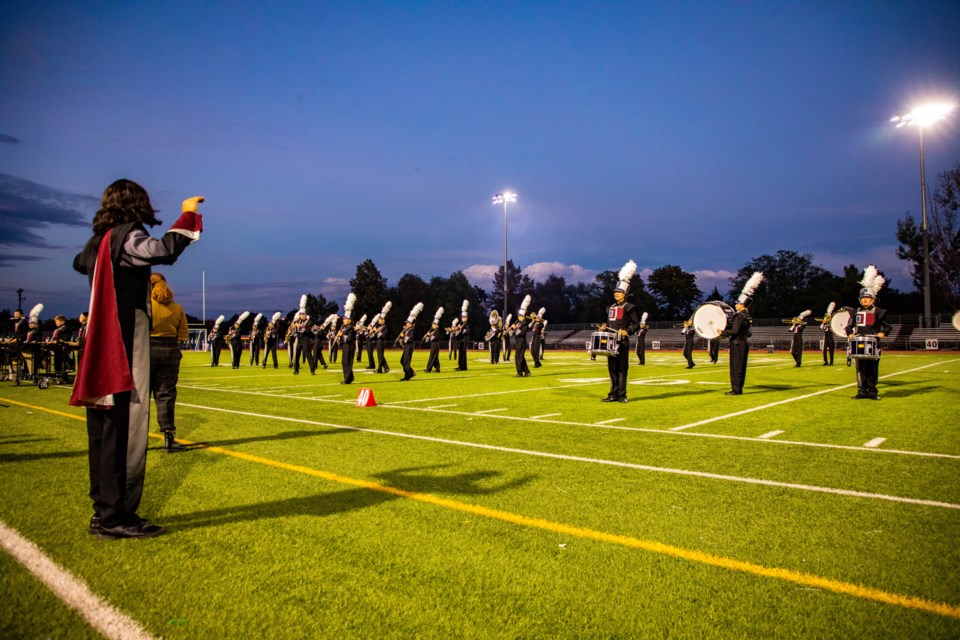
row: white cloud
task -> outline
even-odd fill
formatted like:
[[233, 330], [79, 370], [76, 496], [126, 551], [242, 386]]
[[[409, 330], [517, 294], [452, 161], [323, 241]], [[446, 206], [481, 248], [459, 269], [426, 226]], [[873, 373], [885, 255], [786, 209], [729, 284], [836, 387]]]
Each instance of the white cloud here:
[[[563, 277], [568, 284], [587, 283], [593, 282], [598, 272], [576, 264], [570, 265], [559, 262], [538, 262], [521, 268], [523, 274], [528, 276], [536, 282], [543, 282], [551, 275]], [[503, 265], [497, 265], [475, 264], [462, 270], [471, 284], [478, 286], [488, 291], [492, 289], [493, 277]]]

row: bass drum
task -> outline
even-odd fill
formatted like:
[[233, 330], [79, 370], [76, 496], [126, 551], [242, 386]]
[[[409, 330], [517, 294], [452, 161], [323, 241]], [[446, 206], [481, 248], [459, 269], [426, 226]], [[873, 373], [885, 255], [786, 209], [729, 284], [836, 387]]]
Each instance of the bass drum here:
[[832, 316], [830, 323], [831, 329], [835, 336], [843, 338], [847, 338], [846, 327], [850, 319], [852, 309], [849, 307], [844, 307]]
[[697, 334], [702, 338], [710, 340], [718, 338], [723, 331], [729, 327], [736, 313], [735, 309], [725, 302], [714, 300], [703, 304], [696, 310], [693, 316], [693, 327]]
[[954, 328], [958, 331], [960, 331], [960, 311], [958, 311], [953, 315], [952, 320], [952, 324]]

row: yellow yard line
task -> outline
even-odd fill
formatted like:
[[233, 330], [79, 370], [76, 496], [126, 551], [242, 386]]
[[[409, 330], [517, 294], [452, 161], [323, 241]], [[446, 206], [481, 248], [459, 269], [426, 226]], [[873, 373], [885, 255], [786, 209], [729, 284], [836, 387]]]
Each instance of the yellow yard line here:
[[[218, 447], [202, 447], [208, 451], [275, 468], [302, 474], [342, 484], [409, 499], [428, 504], [527, 527], [637, 549], [757, 576], [761, 576], [891, 605], [933, 613], [938, 615], [960, 619], [960, 606], [885, 591], [873, 588], [782, 568], [771, 567], [653, 541], [599, 531], [517, 514], [422, 493], [408, 491], [364, 480], [274, 460]], [[0, 401], [85, 422], [85, 417], [1, 398]], [[198, 444], [181, 440], [185, 444]]]

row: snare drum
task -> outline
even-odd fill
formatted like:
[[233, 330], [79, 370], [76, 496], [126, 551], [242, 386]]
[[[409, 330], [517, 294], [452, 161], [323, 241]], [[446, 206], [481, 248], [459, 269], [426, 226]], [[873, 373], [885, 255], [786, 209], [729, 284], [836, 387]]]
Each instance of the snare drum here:
[[614, 357], [618, 355], [619, 347], [619, 338], [616, 332], [608, 331], [599, 331], [591, 334], [591, 339], [587, 346], [588, 352], [594, 355], [605, 355], [609, 357]]
[[835, 336], [843, 338], [847, 338], [846, 327], [850, 319], [852, 309], [849, 307], [844, 307], [838, 311], [831, 317], [830, 324], [831, 329]]
[[867, 359], [878, 360], [880, 356], [879, 344], [877, 338], [873, 336], [851, 336], [848, 341], [847, 352], [849, 358], [858, 359]]
[[717, 339], [722, 332], [730, 326], [736, 313], [735, 309], [725, 302], [715, 300], [706, 302], [697, 309], [693, 316], [693, 327], [697, 334], [704, 339]]

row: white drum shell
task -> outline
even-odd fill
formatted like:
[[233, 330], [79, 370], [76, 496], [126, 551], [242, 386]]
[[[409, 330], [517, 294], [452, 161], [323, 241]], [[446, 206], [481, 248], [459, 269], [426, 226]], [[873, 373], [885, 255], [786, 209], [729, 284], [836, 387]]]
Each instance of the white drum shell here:
[[587, 345], [588, 352], [595, 355], [605, 355], [609, 357], [617, 356], [619, 352], [619, 337], [616, 332], [608, 331], [599, 331], [591, 334], [591, 339]]
[[700, 337], [710, 340], [718, 338], [725, 329], [729, 327], [736, 312], [734, 308], [722, 301], [710, 301], [698, 307], [693, 316], [693, 328]]
[[879, 344], [877, 338], [873, 336], [851, 336], [848, 342], [848, 354], [850, 358], [857, 359], [871, 359], [876, 360], [880, 358], [880, 353]]
[[831, 329], [835, 336], [843, 338], [847, 338], [846, 327], [849, 321], [851, 314], [849, 308], [843, 308], [832, 316], [830, 323]]

